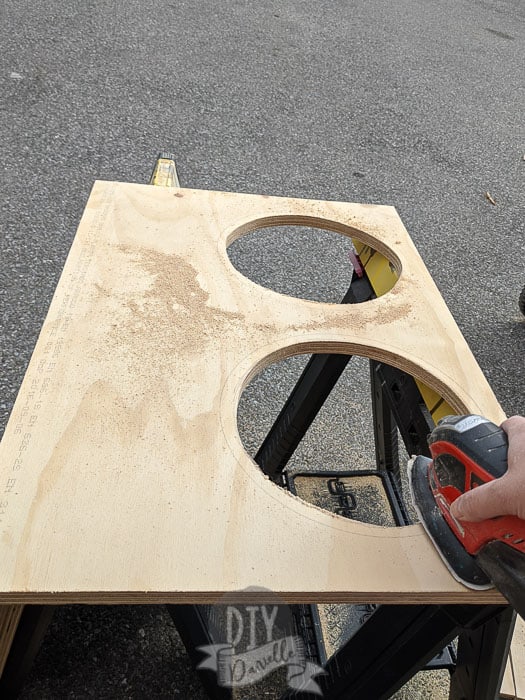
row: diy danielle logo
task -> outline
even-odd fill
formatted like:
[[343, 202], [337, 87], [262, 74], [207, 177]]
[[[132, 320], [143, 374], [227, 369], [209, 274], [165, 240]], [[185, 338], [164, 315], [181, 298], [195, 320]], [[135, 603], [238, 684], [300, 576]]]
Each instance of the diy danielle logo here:
[[[217, 674], [217, 682], [219, 686], [233, 688], [249, 686], [261, 681], [267, 676], [278, 669], [285, 668], [288, 688], [305, 691], [321, 696], [322, 692], [314, 677], [325, 672], [320, 666], [307, 660], [303, 640], [295, 634], [289, 606], [280, 604], [242, 605], [230, 603], [225, 605], [222, 601], [219, 605], [212, 606], [207, 609], [208, 629], [214, 644], [198, 647], [207, 657], [199, 664], [198, 669], [209, 669]], [[265, 598], [272, 598], [272, 594], [268, 591]], [[257, 589], [260, 598], [261, 589]]]

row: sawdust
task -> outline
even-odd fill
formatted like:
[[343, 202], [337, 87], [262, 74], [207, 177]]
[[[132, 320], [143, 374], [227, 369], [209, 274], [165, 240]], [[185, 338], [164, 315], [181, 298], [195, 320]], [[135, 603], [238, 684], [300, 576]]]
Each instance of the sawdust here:
[[409, 303], [391, 304], [369, 307], [364, 313], [360, 306], [358, 313], [352, 314], [352, 308], [342, 307], [346, 313], [342, 313], [336, 317], [325, 321], [318, 327], [322, 328], [350, 328], [354, 326], [361, 329], [367, 326], [372, 325], [376, 326], [386, 324], [391, 324], [408, 317], [413, 310], [413, 306]]
[[154, 357], [157, 363], [168, 366], [180, 361], [177, 357], [203, 353], [205, 347], [218, 342], [223, 338], [231, 324], [241, 324], [244, 320], [243, 314], [210, 305], [210, 294], [199, 282], [197, 269], [179, 255], [162, 253], [155, 251], [120, 246], [119, 250], [126, 255], [132, 266], [146, 274], [150, 282], [145, 291], [138, 285], [123, 303], [121, 317], [110, 332], [109, 342], [116, 351], [125, 353], [133, 365], [140, 364], [140, 373], [158, 372], [158, 367], [147, 368], [147, 358]]

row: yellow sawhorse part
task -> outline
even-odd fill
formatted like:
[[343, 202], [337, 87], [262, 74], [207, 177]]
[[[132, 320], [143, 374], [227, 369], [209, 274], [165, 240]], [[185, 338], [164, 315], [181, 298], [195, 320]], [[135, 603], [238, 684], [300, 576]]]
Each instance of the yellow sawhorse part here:
[[[386, 257], [366, 244], [353, 237], [352, 241], [360, 262], [377, 297], [381, 296], [394, 287], [398, 279], [398, 275], [394, 267]], [[416, 383], [427, 408], [435, 424], [444, 416], [453, 415], [457, 413], [438, 393], [418, 379], [415, 379]]]

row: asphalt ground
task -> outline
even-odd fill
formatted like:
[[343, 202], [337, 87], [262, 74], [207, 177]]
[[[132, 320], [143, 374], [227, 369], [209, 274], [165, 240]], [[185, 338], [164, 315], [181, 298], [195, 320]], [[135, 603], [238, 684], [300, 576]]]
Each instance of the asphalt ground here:
[[[525, 281], [523, 207], [525, 170], [524, 83], [525, 6], [521, 0], [365, 0], [321, 2], [287, 0], [283, 2], [131, 0], [125, 4], [108, 1], [4, 0], [0, 7], [0, 301], [1, 323], [0, 422], [6, 423], [94, 179], [146, 182], [159, 150], [175, 152], [182, 184], [198, 188], [395, 205], [506, 413], [525, 413], [524, 322], [516, 303]], [[56, 616], [22, 697], [27, 698], [99, 698], [204, 697], [169, 619], [162, 608], [69, 608], [62, 609]], [[290, 294], [335, 301], [343, 294], [351, 272], [344, 243], [325, 232], [268, 231], [276, 251], [255, 236], [239, 242], [232, 253], [236, 265], [255, 280]], [[366, 466], [370, 449], [369, 401], [366, 396], [365, 363], [354, 363], [294, 459], [294, 466], [341, 468], [351, 462]], [[260, 376], [247, 391], [240, 409], [239, 427], [247, 448], [254, 450], [305, 360], [296, 357]]]

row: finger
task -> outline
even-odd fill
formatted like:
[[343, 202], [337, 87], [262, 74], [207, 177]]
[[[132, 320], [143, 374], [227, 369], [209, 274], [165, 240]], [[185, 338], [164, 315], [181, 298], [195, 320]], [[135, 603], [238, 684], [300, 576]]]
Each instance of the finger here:
[[502, 478], [477, 487], [463, 494], [451, 504], [450, 512], [457, 519], [472, 522], [477, 522], [508, 513], [508, 499], [505, 494], [505, 489], [501, 487]]
[[513, 416], [507, 419], [501, 424], [501, 428], [506, 432], [508, 436], [510, 441], [517, 438], [519, 439], [525, 432], [525, 417], [519, 416]]

